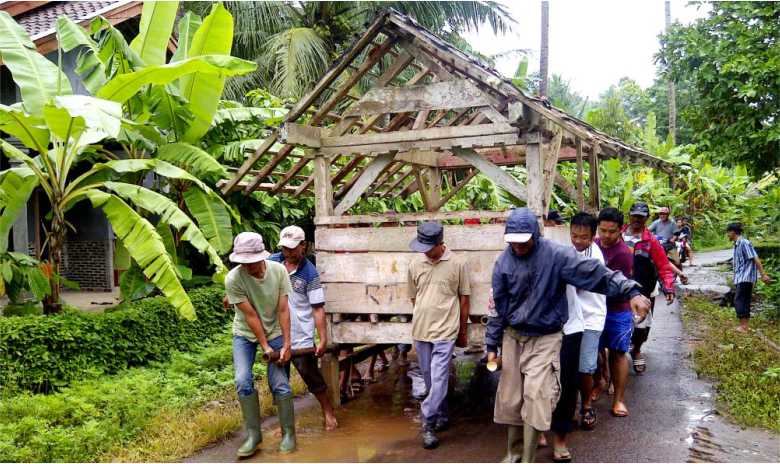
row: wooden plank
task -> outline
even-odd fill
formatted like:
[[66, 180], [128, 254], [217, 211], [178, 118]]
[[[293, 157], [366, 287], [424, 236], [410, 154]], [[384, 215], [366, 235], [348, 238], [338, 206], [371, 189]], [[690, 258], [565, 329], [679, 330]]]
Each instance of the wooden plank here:
[[[408, 296], [406, 283], [380, 283], [376, 284], [358, 283], [324, 283], [325, 301], [326, 312], [332, 314], [367, 314], [392, 315], [413, 314], [413, 307]], [[487, 315], [488, 301], [491, 286], [490, 282], [473, 282], [471, 284], [471, 315]]]
[[338, 225], [379, 224], [383, 223], [412, 222], [436, 220], [440, 221], [469, 219], [474, 218], [484, 220], [503, 220], [507, 218], [510, 211], [485, 211], [474, 210], [470, 211], [459, 211], [427, 213], [397, 213], [389, 211], [382, 214], [372, 215], [363, 215], [341, 216], [319, 217], [315, 218], [314, 223], [319, 226]]
[[526, 145], [526, 152], [525, 161], [527, 173], [528, 185], [528, 190], [527, 205], [535, 214], [539, 219], [548, 213], [544, 208], [543, 197], [544, 193], [544, 189], [542, 181], [543, 177], [543, 150], [540, 143], [530, 143]]
[[589, 156], [589, 190], [590, 206], [593, 211], [598, 211], [600, 207], [599, 176], [598, 145], [594, 145]]
[[543, 172], [543, 210], [548, 211], [550, 207], [550, 200], [555, 178], [557, 161], [560, 149], [563, 132], [562, 128], [559, 127], [553, 139], [548, 145], [544, 147]]
[[[416, 236], [416, 226], [396, 226], [394, 227], [343, 228], [317, 228], [315, 232], [315, 243], [317, 252], [377, 252], [381, 251], [394, 252], [409, 252], [409, 242]], [[504, 224], [482, 224], [480, 225], [444, 225], [444, 241], [452, 251], [501, 251], [507, 246], [503, 239]]]
[[359, 145], [372, 145], [377, 144], [435, 140], [462, 137], [509, 134], [517, 134], [517, 129], [507, 123], [494, 123], [472, 126], [436, 127], [431, 128], [390, 132], [384, 132], [333, 137], [326, 136], [322, 137], [322, 148], [344, 148]]
[[280, 143], [301, 145], [312, 148], [319, 148], [322, 144], [322, 129], [318, 127], [288, 122], [282, 124], [279, 134]]
[[396, 188], [404, 182], [407, 178], [415, 173], [414, 167], [410, 167], [407, 171], [397, 178], [384, 192], [380, 194], [381, 199], [382, 198], [389, 196], [394, 190]]
[[424, 85], [397, 87], [381, 87], [371, 89], [355, 104], [346, 111], [343, 115], [350, 116], [390, 113], [417, 112], [423, 110], [434, 110], [485, 106], [491, 103], [479, 89], [468, 81], [463, 79], [456, 79]]
[[510, 121], [505, 117], [497, 110], [491, 106], [487, 106], [480, 109], [480, 112], [493, 123], [509, 123]]
[[576, 165], [577, 169], [576, 190], [576, 200], [579, 211], [584, 211], [585, 204], [584, 201], [583, 169], [583, 159], [582, 140], [578, 138], [575, 140], [576, 146]]
[[389, 153], [380, 155], [372, 160], [364, 169], [360, 174], [360, 176], [350, 190], [346, 194], [339, 204], [334, 208], [334, 215], [342, 215], [357, 202], [360, 197], [376, 179], [381, 173], [387, 165], [393, 161], [394, 153]]
[[[414, 140], [399, 142], [385, 142], [367, 145], [357, 145], [333, 147], [324, 145], [320, 150], [327, 154], [356, 154], [362, 156], [373, 156], [393, 152], [401, 152], [415, 150], [450, 149], [457, 147], [469, 149], [474, 148], [484, 148], [515, 145], [521, 141], [516, 131], [512, 133], [507, 133], [477, 136], [470, 136], [462, 137], [458, 136], [446, 138], [427, 140]], [[415, 131], [394, 132], [394, 134], [398, 134]], [[426, 130], [445, 129], [444, 128], [425, 129]], [[460, 128], [465, 126], [456, 126]]]
[[425, 167], [417, 169], [418, 183], [423, 200], [427, 211], [436, 211], [441, 200], [441, 172], [436, 168]]
[[333, 214], [333, 195], [332, 186], [330, 178], [330, 161], [324, 155], [316, 154], [314, 161], [314, 172], [313, 172], [315, 188], [315, 216], [329, 216]]
[[403, 163], [398, 162], [398, 163], [391, 164], [392, 168], [385, 171], [377, 180], [373, 185], [369, 187], [365, 194], [367, 196], [371, 195], [375, 192], [381, 187], [390, 179], [405, 167], [406, 165]]
[[480, 172], [475, 168], [471, 168], [468, 172], [467, 176], [460, 181], [449, 190], [442, 198], [439, 204], [436, 209], [437, 210], [444, 206], [447, 202], [459, 192], [472, 178], [476, 176]]
[[396, 154], [395, 160], [423, 166], [438, 167], [438, 159], [439, 153], [432, 150], [411, 150], [413, 151], [404, 152]]
[[527, 200], [527, 195], [526, 188], [517, 181], [514, 177], [480, 155], [472, 149], [455, 148], [453, 151], [455, 155], [465, 160], [479, 170], [499, 186], [503, 188], [520, 200]]
[[[334, 343], [367, 344], [385, 344], [412, 343], [411, 329], [412, 323], [394, 322], [383, 322], [373, 325], [369, 322], [343, 322], [332, 327], [331, 334]], [[468, 326], [468, 337], [471, 342], [480, 344], [484, 343], [485, 329], [481, 324], [471, 322]]]

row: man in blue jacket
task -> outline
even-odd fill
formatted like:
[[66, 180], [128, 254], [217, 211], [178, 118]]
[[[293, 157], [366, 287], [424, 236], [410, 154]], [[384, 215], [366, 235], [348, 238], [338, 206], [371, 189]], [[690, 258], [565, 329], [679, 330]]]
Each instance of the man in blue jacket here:
[[559, 355], [562, 338], [562, 328], [568, 317], [566, 284], [593, 292], [614, 296], [623, 296], [630, 299], [632, 310], [643, 318], [649, 310], [649, 300], [640, 294], [639, 284], [625, 277], [622, 273], [613, 271], [597, 261], [583, 258], [571, 248], [541, 238], [537, 218], [528, 207], [512, 210], [505, 227], [505, 241], [511, 245], [498, 257], [494, 266], [492, 286], [497, 316], [489, 319], [486, 334], [488, 361], [495, 361], [501, 345], [502, 371], [495, 402], [494, 422], [508, 425], [508, 449], [507, 462], [533, 462], [540, 432], [550, 429], [552, 411], [560, 393]]

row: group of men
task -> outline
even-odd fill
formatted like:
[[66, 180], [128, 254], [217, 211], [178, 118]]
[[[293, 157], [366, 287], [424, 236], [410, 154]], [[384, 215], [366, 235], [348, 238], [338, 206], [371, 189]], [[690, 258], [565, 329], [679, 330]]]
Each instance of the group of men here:
[[[487, 362], [503, 366], [495, 402], [494, 421], [508, 426], [506, 461], [532, 462], [544, 431], [553, 430], [553, 460], [566, 463], [572, 459], [565, 437], [572, 431], [578, 393], [581, 397], [581, 425], [590, 430], [597, 424], [592, 402], [611, 384], [615, 388], [610, 413], [617, 418], [629, 415], [624, 396], [629, 368], [626, 353], [630, 353], [636, 374], [646, 371], [646, 361], [640, 349], [648, 337], [655, 294], [663, 293], [668, 303], [673, 301], [675, 273], [661, 244], [646, 226], [650, 213], [646, 203], [632, 205], [627, 225], [620, 210], [607, 207], [596, 216], [581, 211], [570, 220], [571, 247], [542, 238], [538, 218], [528, 208], [513, 209], [507, 220], [503, 239], [509, 246], [497, 257], [492, 274], [492, 312], [486, 327]], [[253, 455], [262, 440], [259, 402], [252, 371], [258, 347], [270, 358], [279, 360], [268, 364], [267, 378], [278, 412], [282, 436], [280, 452], [292, 452], [296, 447], [294, 412], [289, 377], [290, 359], [322, 406], [325, 429], [338, 426], [317, 361], [328, 344], [324, 313], [324, 293], [315, 267], [305, 256], [305, 233], [293, 225], [281, 231], [280, 253], [273, 255], [266, 251], [261, 235], [247, 231], [236, 236], [230, 260], [237, 264], [226, 277], [225, 307], [235, 307], [233, 350], [236, 386], [248, 436], [237, 452], [238, 457]], [[407, 287], [413, 305], [412, 338], [427, 392], [421, 406], [422, 446], [429, 450], [439, 445], [437, 434], [448, 427], [447, 389], [454, 347], [467, 345], [471, 288], [467, 259], [447, 247], [442, 225], [433, 221], [421, 224], [409, 247], [420, 255], [409, 264]], [[309, 349], [305, 354], [292, 357], [293, 350]]]

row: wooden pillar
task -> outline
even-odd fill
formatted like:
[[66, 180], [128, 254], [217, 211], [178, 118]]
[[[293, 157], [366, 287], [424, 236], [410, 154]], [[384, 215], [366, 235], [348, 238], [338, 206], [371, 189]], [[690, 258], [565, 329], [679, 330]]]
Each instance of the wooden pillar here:
[[577, 178], [576, 184], [577, 194], [576, 202], [579, 211], [584, 211], [585, 206], [584, 199], [583, 170], [583, 162], [582, 141], [580, 138], [576, 138], [576, 156]]
[[321, 371], [326, 384], [328, 388], [328, 393], [330, 396], [331, 402], [334, 408], [340, 406], [339, 364], [338, 353], [326, 353], [321, 359]]
[[549, 144], [543, 145], [543, 183], [544, 187], [542, 200], [545, 213], [550, 210], [551, 195], [554, 184], [557, 165], [563, 132], [562, 128], [558, 127], [553, 138]]
[[598, 153], [599, 149], [598, 144], [595, 143], [591, 145], [591, 151], [589, 155], [589, 182], [590, 206], [596, 213], [600, 208], [599, 176], [599, 170]]
[[546, 213], [543, 200], [544, 193], [543, 176], [543, 153], [541, 143], [541, 132], [535, 132], [528, 135], [528, 142], [526, 146], [526, 155], [525, 160], [527, 175], [527, 206], [536, 214], [543, 231], [543, 217]]
[[314, 152], [314, 172], [315, 216], [329, 216], [333, 215], [333, 193], [330, 172], [330, 160], [322, 154], [318, 152]]
[[434, 212], [438, 210], [441, 202], [442, 195], [441, 174], [439, 168], [430, 167], [417, 168], [415, 174], [416, 174], [419, 188], [426, 210], [430, 212]]

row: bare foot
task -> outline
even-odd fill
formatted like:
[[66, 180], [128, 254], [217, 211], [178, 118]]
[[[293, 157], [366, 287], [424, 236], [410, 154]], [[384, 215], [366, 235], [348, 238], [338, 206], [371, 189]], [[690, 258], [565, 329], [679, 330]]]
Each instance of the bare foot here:
[[744, 326], [739, 326], [734, 329], [738, 332], [743, 333], [747, 333], [749, 330], [749, 328]]
[[549, 446], [546, 438], [544, 434], [540, 434], [539, 436], [538, 443], [538, 447], [542, 448], [545, 447]]
[[338, 427], [338, 423], [336, 418], [335, 415], [325, 415], [324, 418], [324, 429], [327, 431], [332, 431], [336, 429]]
[[595, 402], [598, 401], [603, 391], [606, 386], [606, 382], [602, 379], [598, 382], [599, 383], [593, 387], [591, 394], [591, 402]]
[[617, 402], [615, 403], [614, 403], [611, 410], [611, 414], [616, 417], [626, 417], [630, 414], [627, 408], [623, 402]]

